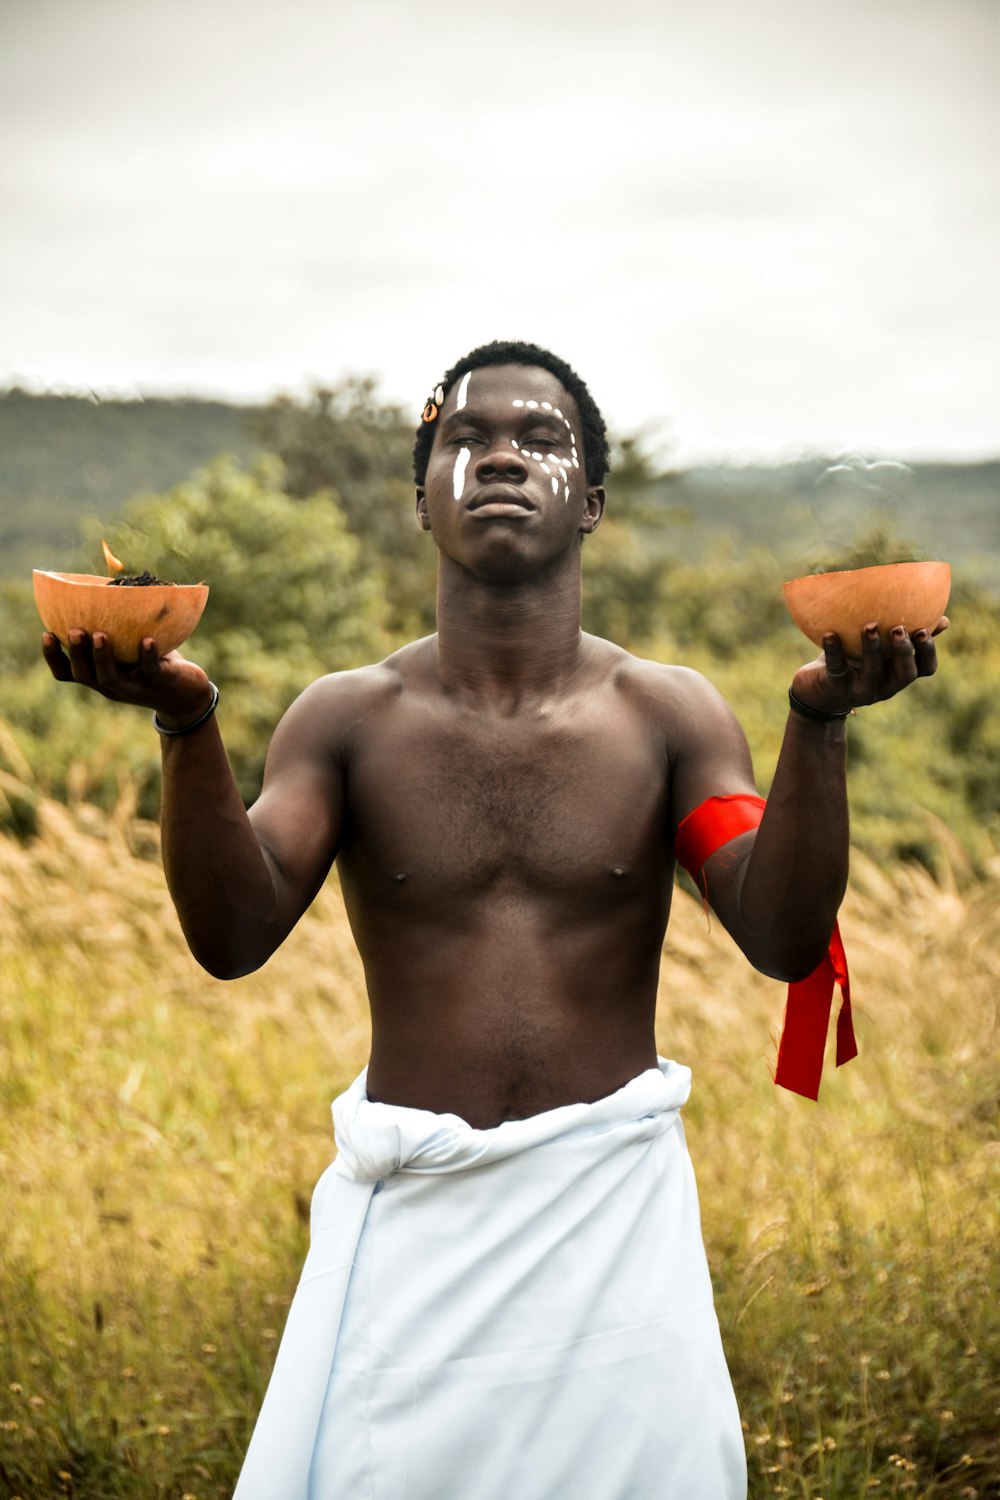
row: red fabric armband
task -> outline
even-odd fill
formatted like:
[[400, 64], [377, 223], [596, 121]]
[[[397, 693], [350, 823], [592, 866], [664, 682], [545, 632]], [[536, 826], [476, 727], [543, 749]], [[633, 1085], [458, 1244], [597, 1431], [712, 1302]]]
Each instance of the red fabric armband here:
[[[815, 1101], [818, 1095], [835, 983], [842, 990], [842, 1002], [837, 1021], [836, 1063], [837, 1067], [857, 1056], [851, 1009], [849, 976], [839, 925], [835, 924], [827, 953], [810, 976], [790, 984], [773, 1082]], [[711, 855], [741, 833], [757, 828], [762, 819], [765, 800], [751, 794], [708, 798], [680, 823], [675, 844], [676, 858], [708, 895], [702, 867]]]

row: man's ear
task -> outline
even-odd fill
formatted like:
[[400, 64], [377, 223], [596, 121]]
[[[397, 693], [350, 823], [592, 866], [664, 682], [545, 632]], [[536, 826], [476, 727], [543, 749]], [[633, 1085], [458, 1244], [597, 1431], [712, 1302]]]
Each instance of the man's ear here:
[[587, 535], [593, 533], [600, 524], [604, 514], [606, 502], [606, 489], [602, 486], [595, 486], [587, 489], [584, 510], [580, 528], [581, 535]]
[[425, 531], [431, 531], [431, 524], [426, 505], [426, 492], [423, 486], [417, 486], [415, 492], [416, 514], [419, 527]]

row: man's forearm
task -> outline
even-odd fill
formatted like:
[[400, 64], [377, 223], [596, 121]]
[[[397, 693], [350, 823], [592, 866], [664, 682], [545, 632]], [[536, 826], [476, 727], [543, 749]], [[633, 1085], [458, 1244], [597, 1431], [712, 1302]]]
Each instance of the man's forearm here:
[[739, 919], [746, 936], [748, 955], [760, 969], [782, 979], [796, 979], [812, 971], [826, 949], [847, 883], [849, 855], [849, 820], [846, 787], [846, 732], [843, 719], [827, 724], [814, 723], [791, 711], [766, 808], [739, 885]]
[[162, 830], [162, 859], [169, 889], [191, 952], [208, 971], [221, 978], [233, 978], [259, 967], [276, 945], [277, 905], [273, 879], [236, 785], [215, 719], [191, 733], [163, 739]]

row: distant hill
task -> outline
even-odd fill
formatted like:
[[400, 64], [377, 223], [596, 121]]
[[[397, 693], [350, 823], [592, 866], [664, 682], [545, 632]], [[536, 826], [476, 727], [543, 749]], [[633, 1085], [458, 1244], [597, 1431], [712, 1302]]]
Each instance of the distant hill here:
[[230, 452], [245, 461], [260, 449], [250, 430], [252, 409], [219, 402], [190, 399], [94, 400], [79, 396], [36, 395], [14, 388], [0, 394], [0, 576], [23, 575], [33, 567], [67, 567], [79, 561], [80, 519], [89, 515], [110, 522], [126, 500], [139, 493], [158, 492], [175, 485], [220, 452]]
[[656, 498], [663, 514], [660, 544], [689, 558], [699, 558], [726, 533], [744, 545], [761, 546], [797, 564], [803, 573], [847, 557], [863, 532], [878, 528], [901, 542], [900, 555], [942, 557], [979, 582], [1000, 591], [1000, 460], [972, 463], [867, 464], [816, 458], [773, 467], [743, 466], [698, 467], [667, 477], [656, 486]]
[[[698, 467], [665, 476], [653, 484], [642, 530], [651, 551], [696, 560], [727, 535], [736, 547], [759, 546], [788, 559], [791, 570], [805, 572], [848, 554], [860, 534], [875, 525], [899, 539], [904, 551], [947, 559], [966, 573], [1000, 592], [1000, 461], [964, 464], [930, 463], [907, 465], [816, 458], [775, 466]], [[261, 449], [251, 426], [260, 409], [191, 398], [99, 401], [80, 396], [35, 395], [15, 388], [0, 394], [0, 577], [26, 576], [33, 566], [66, 567], [81, 563], [79, 521], [92, 515], [109, 524], [125, 501], [139, 493], [160, 492], [178, 483], [221, 451], [246, 461]], [[615, 474], [609, 481], [610, 513], [615, 514]]]

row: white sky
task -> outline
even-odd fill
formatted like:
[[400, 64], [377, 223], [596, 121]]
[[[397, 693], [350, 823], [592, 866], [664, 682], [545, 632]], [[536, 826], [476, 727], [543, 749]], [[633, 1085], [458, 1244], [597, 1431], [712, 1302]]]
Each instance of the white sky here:
[[621, 429], [665, 419], [678, 458], [774, 456], [804, 449], [971, 457], [999, 451], [998, 12], [993, 0], [557, 0], [4, 0], [0, 23], [0, 381], [128, 393], [188, 390], [250, 399], [354, 370], [378, 373], [386, 393], [418, 410], [442, 371], [470, 346], [497, 336], [548, 344], [580, 368], [610, 420]]

